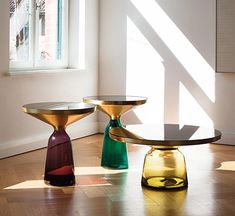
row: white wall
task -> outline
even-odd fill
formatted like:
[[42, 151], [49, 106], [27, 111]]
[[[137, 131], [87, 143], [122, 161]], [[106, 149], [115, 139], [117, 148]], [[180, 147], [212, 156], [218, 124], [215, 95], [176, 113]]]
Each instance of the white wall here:
[[[148, 96], [148, 103], [135, 111], [130, 112], [123, 117], [124, 123], [144, 122], [169, 123], [179, 123], [213, 126], [223, 131], [223, 137], [220, 142], [231, 144], [235, 144], [235, 74], [215, 73], [215, 24], [216, 20], [215, 1], [211, 0], [206, 1], [202, 0], [195, 1], [181, 0], [166, 1], [162, 0], [100, 0], [100, 15], [99, 90], [99, 94], [127, 94]], [[102, 115], [101, 121], [106, 121]]]
[[[219, 74], [214, 72], [215, 64], [215, 0], [201, 1], [178, 0], [170, 1], [157, 0], [158, 6], [150, 7], [153, 11], [162, 8], [169, 19], [173, 21], [173, 27], [169, 23], [162, 26], [171, 27], [168, 34], [163, 38], [157, 30], [158, 21], [163, 23], [161, 18], [151, 21], [151, 16], [143, 15], [142, 9], [137, 9], [135, 3], [143, 1], [146, 6], [155, 1], [149, 0], [145, 1], [115, 0], [100, 0], [100, 7], [97, 0], [86, 0], [86, 37], [85, 49], [86, 67], [84, 71], [80, 70], [66, 73], [57, 73], [11, 76], [4, 75], [8, 70], [8, 25], [9, 17], [8, 10], [9, 0], [2, 0], [0, 10], [0, 101], [0, 158], [26, 151], [46, 146], [48, 137], [52, 131], [51, 127], [21, 112], [22, 104], [41, 101], [79, 101], [85, 96], [98, 94], [126, 94], [145, 95], [149, 97], [148, 103], [133, 111], [126, 114], [123, 118], [123, 123], [154, 122], [168, 122], [172, 123], [179, 122], [197, 124], [212, 124], [223, 132], [222, 143], [235, 144], [235, 117], [234, 113], [235, 101], [234, 97], [235, 87], [235, 74]], [[88, 135], [97, 132], [97, 124], [96, 115], [94, 114], [68, 127], [68, 131], [72, 138]], [[174, 36], [173, 39], [178, 37], [185, 40], [181, 41], [177, 40], [170, 44], [165, 41], [168, 36]], [[172, 44], [180, 45], [182, 51], [182, 56], [172, 49]], [[101, 132], [108, 119], [105, 115], [101, 115]], [[182, 59], [186, 54], [192, 62], [188, 65]], [[184, 43], [190, 44], [189, 49], [192, 53], [185, 51]], [[100, 21], [98, 25], [98, 12], [100, 8]], [[98, 45], [98, 27], [100, 28]], [[98, 58], [98, 47], [99, 45], [99, 59]], [[98, 64], [99, 60], [99, 75], [98, 72]], [[182, 32], [184, 37], [178, 33]], [[176, 29], [175, 34], [171, 33]], [[195, 57], [195, 53], [200, 54]]]
[[[85, 55], [85, 70], [76, 70], [71, 72], [33, 74], [9, 76], [4, 75], [8, 70], [8, 40], [9, 4], [9, 0], [2, 0], [0, 10], [0, 24], [1, 28], [0, 35], [0, 109], [0, 158], [26, 151], [46, 146], [49, 135], [52, 133], [52, 128], [48, 125], [26, 114], [21, 111], [21, 106], [27, 103], [46, 101], [81, 101], [84, 96], [97, 94], [98, 66], [97, 58], [98, 46], [98, 0], [85, 0], [86, 4]], [[71, 136], [71, 138], [76, 138], [87, 135], [92, 134], [97, 132], [97, 125], [96, 114], [93, 114], [68, 127], [67, 131]]]

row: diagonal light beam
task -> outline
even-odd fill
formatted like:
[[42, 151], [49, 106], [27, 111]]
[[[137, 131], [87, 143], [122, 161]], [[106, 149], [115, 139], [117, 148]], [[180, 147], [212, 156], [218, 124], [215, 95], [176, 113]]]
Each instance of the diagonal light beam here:
[[155, 0], [145, 0], [147, 1], [139, 0], [130, 0], [132, 3], [143, 16], [167, 46], [172, 52], [194, 80], [195, 80], [208, 97], [214, 104], [215, 100], [215, 73], [213, 69], [206, 61], [197, 50], [164, 11], [156, 2]]

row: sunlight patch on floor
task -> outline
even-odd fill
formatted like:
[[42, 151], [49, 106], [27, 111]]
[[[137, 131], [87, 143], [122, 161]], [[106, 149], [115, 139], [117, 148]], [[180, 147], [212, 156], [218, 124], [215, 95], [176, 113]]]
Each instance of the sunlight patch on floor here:
[[[101, 167], [75, 167], [75, 171], [76, 183], [74, 186], [68, 186], [70, 187], [91, 186], [100, 186], [111, 185], [111, 183], [107, 181], [105, 177], [101, 176], [92, 176], [95, 175], [109, 175], [122, 173], [129, 172], [134, 172], [139, 170], [137, 169], [125, 169], [121, 170], [115, 169], [108, 169]], [[11, 189], [34, 189], [47, 188], [58, 189], [69, 188], [67, 187], [62, 187], [52, 186], [45, 183], [42, 175], [42, 180], [28, 180], [5, 188], [3, 188], [8, 190]]]
[[222, 162], [220, 167], [215, 170], [224, 170], [231, 171], [235, 171], [235, 161], [225, 161], [223, 162]]
[[98, 166], [96, 167], [75, 167], [75, 175], [94, 175], [111, 174], [115, 174], [129, 172], [136, 171], [136, 169], [110, 169]]

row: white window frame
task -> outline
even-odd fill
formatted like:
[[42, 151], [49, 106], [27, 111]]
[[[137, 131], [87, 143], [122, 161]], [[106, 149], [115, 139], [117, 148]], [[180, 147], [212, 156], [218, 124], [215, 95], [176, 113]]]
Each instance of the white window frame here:
[[69, 1], [67, 0], [64, 1], [64, 11], [62, 21], [63, 22], [62, 27], [63, 30], [62, 45], [63, 58], [60, 60], [47, 60], [49, 61], [43, 60], [38, 60], [37, 62], [37, 57], [36, 50], [38, 50], [38, 41], [39, 33], [38, 35], [39, 19], [39, 11], [36, 6], [37, 2], [37, 0], [30, 0], [32, 3], [31, 7], [32, 7], [31, 11], [32, 11], [29, 29], [30, 29], [29, 36], [32, 40], [29, 40], [30, 45], [29, 56], [30, 56], [29, 60], [24, 62], [22, 61], [10, 61], [9, 63], [9, 67], [11, 71], [24, 70], [33, 71], [42, 70], [59, 69], [63, 69], [68, 68], [69, 64], [68, 59], [69, 54], [68, 51], [69, 41], [68, 43], [69, 36], [68, 38], [69, 26]]

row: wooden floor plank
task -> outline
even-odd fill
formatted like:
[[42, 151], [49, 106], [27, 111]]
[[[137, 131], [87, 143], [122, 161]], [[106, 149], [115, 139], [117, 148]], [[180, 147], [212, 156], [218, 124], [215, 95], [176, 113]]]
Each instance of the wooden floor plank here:
[[184, 147], [180, 148], [185, 156], [188, 174], [189, 185], [187, 189], [183, 190], [165, 191], [158, 191], [143, 187], [140, 182], [144, 157], [149, 148], [148, 146], [128, 145], [129, 157], [129, 170], [113, 170], [100, 167], [100, 160], [102, 149], [102, 144], [103, 136], [98, 134], [73, 141], [73, 145], [74, 161], [76, 169], [76, 185], [73, 187], [51, 187], [43, 183], [43, 176], [46, 153], [46, 149], [39, 150], [0, 160], [0, 216], [33, 216], [44, 215], [93, 216], [105, 215], [117, 216], [115, 215], [132, 216], [145, 215], [150, 216], [154, 215], [171, 216], [218, 216], [235, 215], [235, 146], [220, 145], [210, 144]]

